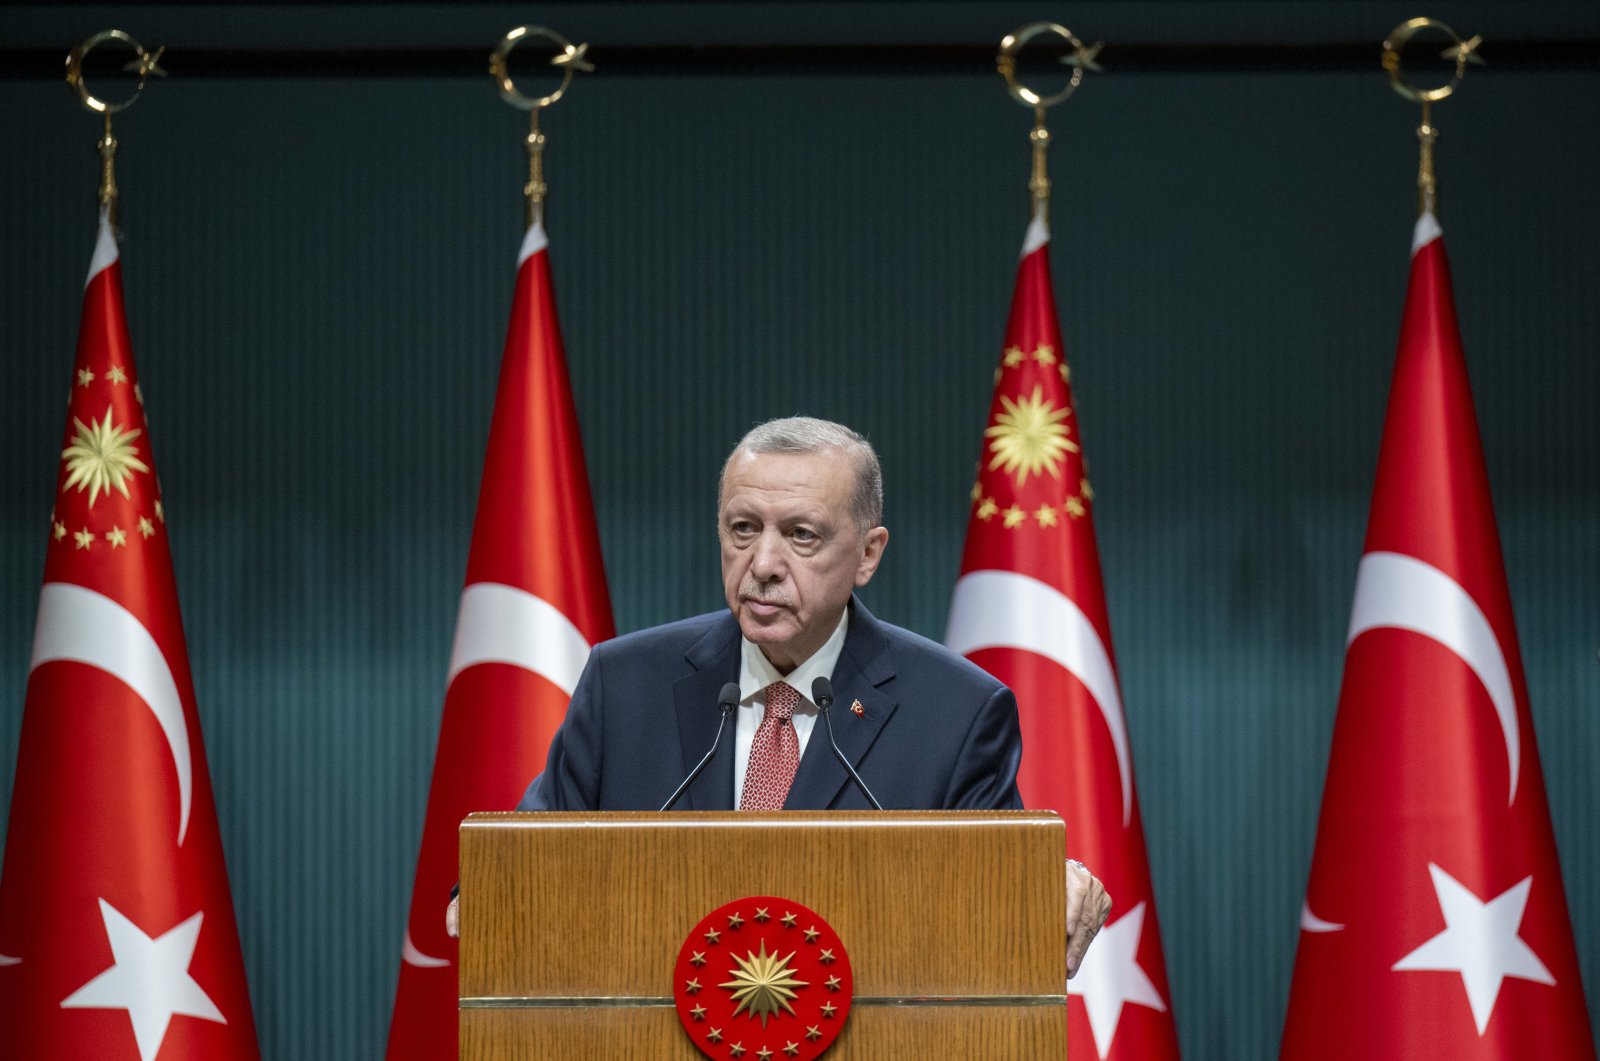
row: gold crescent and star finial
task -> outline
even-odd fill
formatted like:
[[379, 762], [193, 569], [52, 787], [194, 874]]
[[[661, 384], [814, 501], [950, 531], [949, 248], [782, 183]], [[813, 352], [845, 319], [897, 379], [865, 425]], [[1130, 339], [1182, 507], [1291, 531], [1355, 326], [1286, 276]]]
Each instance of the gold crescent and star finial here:
[[[1418, 184], [1419, 213], [1437, 213], [1437, 180], [1434, 167], [1434, 145], [1440, 135], [1438, 129], [1431, 125], [1431, 105], [1452, 95], [1463, 81], [1468, 65], [1486, 65], [1478, 50], [1484, 40], [1480, 34], [1464, 40], [1449, 26], [1435, 19], [1418, 17], [1398, 25], [1384, 41], [1382, 47], [1382, 65], [1395, 92], [1421, 106], [1421, 122], [1417, 130], [1420, 149]], [[1426, 28], [1440, 31], [1454, 43], [1441, 51], [1441, 57], [1454, 63], [1453, 75], [1445, 84], [1430, 88], [1418, 88], [1407, 79], [1402, 68], [1401, 52], [1414, 35]]]
[[[575, 72], [594, 72], [594, 64], [586, 58], [588, 43], [574, 44], [546, 27], [525, 25], [514, 28], [505, 35], [490, 55], [489, 72], [502, 98], [508, 103], [530, 113], [530, 129], [524, 141], [529, 157], [529, 178], [523, 189], [526, 202], [526, 222], [530, 227], [542, 219], [542, 207], [549, 190], [543, 179], [542, 155], [546, 140], [539, 128], [539, 112], [562, 98], [570, 85]], [[509, 73], [509, 55], [518, 45], [534, 38], [541, 38], [554, 44], [558, 50], [548, 63], [561, 72], [561, 81], [554, 91], [544, 96], [530, 97], [519, 91]]]
[[[112, 225], [116, 226], [118, 193], [115, 179], [114, 158], [118, 144], [112, 133], [111, 115], [130, 107], [139, 97], [149, 76], [166, 77], [168, 73], [158, 65], [165, 47], [148, 51], [128, 33], [119, 29], [107, 29], [92, 35], [71, 50], [66, 58], [66, 81], [87, 110], [102, 115], [104, 120], [103, 133], [96, 146], [101, 159], [101, 179], [97, 196], [100, 207], [107, 215]], [[132, 95], [122, 101], [110, 101], [97, 97], [89, 91], [83, 71], [84, 60], [93, 49], [108, 42], [115, 42], [131, 48], [136, 57], [121, 69], [137, 74], [138, 79]]]
[[[996, 63], [1012, 97], [1035, 112], [1035, 125], [1029, 136], [1033, 149], [1033, 162], [1029, 186], [1032, 214], [1046, 221], [1050, 189], [1046, 163], [1046, 151], [1050, 142], [1050, 134], [1045, 123], [1047, 109], [1064, 101], [1075, 92], [1087, 72], [1102, 72], [1098, 57], [1103, 43], [1086, 44], [1065, 27], [1053, 22], [1035, 22], [1022, 27], [1002, 39]], [[1017, 79], [1017, 65], [1022, 48], [1030, 41], [1043, 34], [1052, 34], [1066, 42], [1072, 49], [1058, 60], [1072, 69], [1066, 87], [1052, 95], [1044, 96], [1023, 84]]]

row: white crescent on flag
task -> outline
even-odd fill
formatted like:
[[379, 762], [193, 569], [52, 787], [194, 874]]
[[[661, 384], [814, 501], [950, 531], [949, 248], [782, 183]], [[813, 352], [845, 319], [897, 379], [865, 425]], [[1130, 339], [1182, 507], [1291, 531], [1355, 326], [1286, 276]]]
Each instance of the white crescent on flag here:
[[460, 601], [457, 626], [446, 686], [464, 669], [482, 663], [495, 662], [518, 666], [547, 678], [570, 696], [585, 665], [591, 647], [582, 634], [564, 613], [539, 597], [513, 586], [481, 581], [465, 587]]
[[1078, 678], [1098, 705], [1112, 740], [1120, 777], [1124, 827], [1130, 823], [1133, 803], [1132, 779], [1127, 732], [1119, 688], [1106, 646], [1085, 613], [1070, 598], [1044, 582], [1012, 571], [986, 570], [968, 573], [957, 581], [952, 600], [945, 645], [960, 656], [993, 646], [1014, 648], [1048, 657]]
[[450, 960], [427, 955], [415, 946], [408, 927], [403, 944], [402, 957], [404, 962], [410, 965], [421, 968], [433, 968], [446, 967], [450, 965]]
[[1347, 645], [1364, 632], [1380, 628], [1403, 629], [1429, 637], [1460, 657], [1479, 679], [1491, 699], [1503, 733], [1509, 764], [1510, 787], [1508, 806], [1514, 801], [1519, 781], [1520, 743], [1515, 696], [1504, 652], [1486, 616], [1465, 589], [1439, 569], [1411, 556], [1393, 552], [1368, 552], [1360, 561]]
[[173, 760], [179, 789], [180, 813], [176, 840], [181, 847], [189, 821], [193, 786], [191, 754], [184, 711], [175, 678], [158, 644], [143, 624], [124, 607], [107, 596], [75, 584], [48, 581], [42, 588], [30, 672], [51, 661], [76, 661], [98, 668], [121, 680], [145, 702], [163, 732]]

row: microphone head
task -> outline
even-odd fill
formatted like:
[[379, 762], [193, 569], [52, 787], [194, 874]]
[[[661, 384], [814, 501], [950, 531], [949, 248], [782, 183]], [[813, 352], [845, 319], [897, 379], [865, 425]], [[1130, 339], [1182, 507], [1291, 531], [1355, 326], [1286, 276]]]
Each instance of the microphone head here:
[[738, 705], [741, 698], [740, 688], [736, 683], [725, 683], [719, 694], [718, 706], [721, 711], [728, 712]]
[[820, 709], [825, 710], [830, 707], [834, 697], [833, 690], [829, 678], [825, 676], [819, 676], [812, 682], [812, 700]]

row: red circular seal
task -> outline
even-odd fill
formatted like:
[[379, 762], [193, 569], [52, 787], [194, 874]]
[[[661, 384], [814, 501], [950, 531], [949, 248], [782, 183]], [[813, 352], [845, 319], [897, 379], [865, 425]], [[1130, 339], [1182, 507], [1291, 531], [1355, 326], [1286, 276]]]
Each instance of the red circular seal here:
[[678, 1014], [689, 1037], [704, 1054], [718, 1061], [812, 1061], [834, 1042], [848, 1016], [852, 994], [852, 974], [848, 957], [836, 932], [807, 906], [779, 897], [756, 895], [725, 904], [704, 917], [685, 939], [674, 970], [674, 997]]

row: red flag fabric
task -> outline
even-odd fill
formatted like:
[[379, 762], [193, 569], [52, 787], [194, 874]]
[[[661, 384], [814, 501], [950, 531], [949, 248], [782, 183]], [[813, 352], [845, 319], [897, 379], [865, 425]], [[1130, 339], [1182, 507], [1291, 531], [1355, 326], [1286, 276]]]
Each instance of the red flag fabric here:
[[112, 227], [103, 215], [86, 288], [27, 692], [0, 891], [0, 1037], [8, 1057], [160, 1061], [258, 1058], [259, 1054], [180, 617], [166, 518], [125, 319], [118, 250]]
[[1364, 551], [1358, 570], [1343, 679], [1281, 1054], [1293, 1061], [1373, 1057], [1454, 1061], [1594, 1058], [1592, 1043], [1484, 464], [1439, 226], [1430, 213], [1416, 225], [1410, 278]]
[[548, 748], [592, 645], [615, 635], [580, 436], [557, 318], [544, 228], [535, 223], [523, 243], [450, 667], [443, 715], [387, 1051], [389, 1061], [457, 1057], [457, 944], [445, 932], [444, 913], [457, 872], [459, 822], [470, 811], [513, 807]]
[[953, 596], [946, 643], [1005, 682], [1017, 695], [1025, 748], [1018, 782], [1025, 805], [1056, 810], [1064, 817], [1072, 855], [1088, 864], [1114, 898], [1115, 909], [1069, 984], [1068, 1037], [1071, 1056], [1155, 1061], [1179, 1056], [1134, 778], [1092, 519], [1093, 495], [1084, 462], [1050, 277], [1047, 227], [1036, 217], [1027, 231], [975, 485], [960, 578]]

